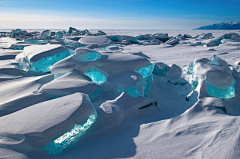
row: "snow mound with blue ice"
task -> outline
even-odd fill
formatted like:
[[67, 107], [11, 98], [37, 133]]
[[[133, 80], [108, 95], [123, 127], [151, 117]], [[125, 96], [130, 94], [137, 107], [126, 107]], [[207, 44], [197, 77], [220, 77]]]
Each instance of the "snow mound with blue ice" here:
[[171, 31], [167, 33], [145, 30], [136, 31], [106, 30], [81, 30], [71, 27], [67, 30], [47, 30], [37, 31], [16, 29], [11, 31], [1, 32], [0, 37], [0, 152], [0, 158], [34, 159], [101, 158], [222, 158], [240, 158], [239, 146], [240, 102], [240, 64], [239, 60], [240, 48], [240, 37], [239, 32], [217, 31], [213, 32], [191, 31]]

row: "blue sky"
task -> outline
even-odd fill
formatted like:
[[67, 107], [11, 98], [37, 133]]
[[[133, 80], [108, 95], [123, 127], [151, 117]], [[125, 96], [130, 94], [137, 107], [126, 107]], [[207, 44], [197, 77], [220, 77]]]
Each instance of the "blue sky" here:
[[33, 28], [64, 29], [70, 26], [82, 29], [86, 28], [89, 29], [192, 29], [204, 25], [226, 21], [240, 21], [240, 0], [38, 0], [0, 0], [0, 28]]

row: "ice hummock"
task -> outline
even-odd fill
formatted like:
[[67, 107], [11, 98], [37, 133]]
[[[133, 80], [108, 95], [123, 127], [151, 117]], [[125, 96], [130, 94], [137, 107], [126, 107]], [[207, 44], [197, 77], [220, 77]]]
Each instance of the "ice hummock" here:
[[20, 65], [23, 69], [28, 69], [32, 71], [39, 72], [47, 72], [51, 71], [51, 66], [55, 64], [57, 62], [69, 56], [74, 53], [74, 52], [60, 45], [40, 45], [36, 46], [29, 46], [25, 47], [23, 53], [19, 54], [16, 58]]
[[100, 46], [106, 46], [110, 45], [112, 41], [104, 36], [88, 36], [90, 37], [85, 37], [81, 38], [78, 42], [84, 45], [98, 44]]
[[226, 61], [222, 60], [222, 59], [215, 55], [213, 55], [210, 59], [210, 60], [205, 58], [196, 60], [191, 62], [190, 63], [185, 69], [185, 72], [183, 76], [184, 76], [186, 80], [188, 80], [190, 84], [192, 84], [193, 89], [194, 91], [199, 84], [200, 83], [202, 83], [202, 87], [206, 88], [208, 95], [219, 98], [231, 98], [235, 96], [235, 84], [236, 82], [232, 75], [232, 72], [229, 67]]
[[[39, 151], [58, 137], [72, 129], [77, 123], [80, 129], [82, 129], [79, 125], [85, 126], [86, 130], [92, 125], [96, 118], [96, 111], [89, 98], [88, 95], [80, 93], [76, 93], [51, 100], [44, 101], [28, 107], [19, 111], [10, 114], [0, 118], [0, 125], [3, 129], [0, 130], [0, 138], [6, 137], [6, 142], [0, 144], [11, 147], [14, 146], [15, 151], [22, 151], [26, 152], [33, 151]], [[68, 142], [67, 141], [68, 145], [62, 145], [62, 150], [68, 147], [73, 142]], [[10, 138], [15, 136], [15, 140], [20, 140], [16, 142]], [[75, 137], [75, 138], [80, 135], [76, 135]], [[11, 125], [11, 127], [8, 126]]]

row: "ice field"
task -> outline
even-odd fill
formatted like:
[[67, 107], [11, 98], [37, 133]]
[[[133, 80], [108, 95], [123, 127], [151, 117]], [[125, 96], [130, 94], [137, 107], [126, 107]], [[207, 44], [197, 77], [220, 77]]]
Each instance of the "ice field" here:
[[66, 30], [0, 30], [0, 158], [35, 159], [66, 159], [79, 158], [83, 159], [126, 158], [157, 158], [161, 159], [194, 158], [226, 158], [233, 159], [240, 158], [240, 34], [240, 30], [100, 30], [79, 30], [71, 27]]

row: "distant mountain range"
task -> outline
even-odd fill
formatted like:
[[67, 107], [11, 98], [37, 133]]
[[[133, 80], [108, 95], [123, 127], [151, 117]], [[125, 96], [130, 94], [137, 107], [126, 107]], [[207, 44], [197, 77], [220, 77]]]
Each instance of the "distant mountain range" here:
[[216, 24], [211, 25], [203, 26], [199, 28], [194, 29], [196, 30], [235, 30], [240, 29], [240, 20], [239, 22], [235, 22], [231, 21], [229, 22], [224, 22]]

